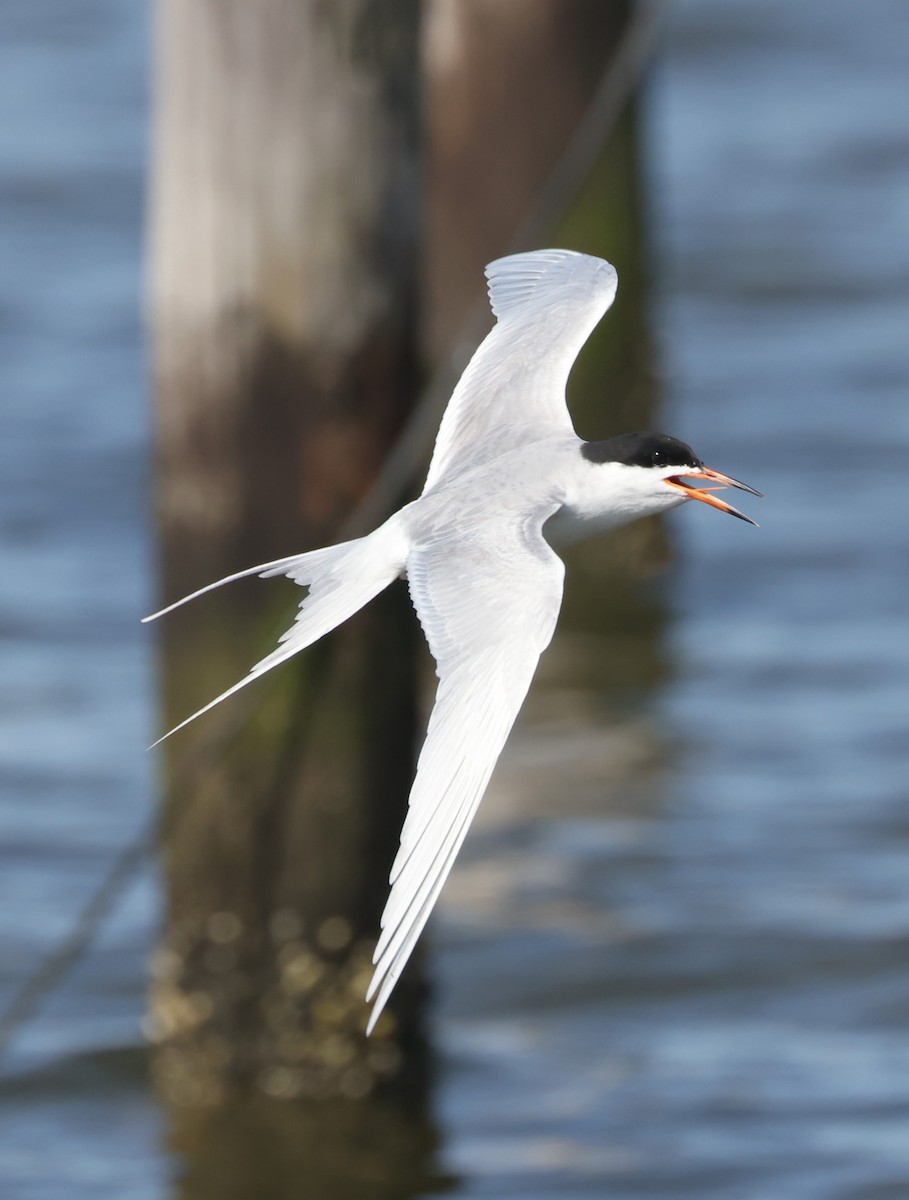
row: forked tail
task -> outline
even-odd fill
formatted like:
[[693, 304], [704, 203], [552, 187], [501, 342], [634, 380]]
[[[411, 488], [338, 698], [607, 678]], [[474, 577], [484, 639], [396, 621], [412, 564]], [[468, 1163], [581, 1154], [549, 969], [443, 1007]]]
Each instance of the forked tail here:
[[284, 575], [310, 591], [301, 603], [293, 626], [280, 637], [278, 647], [253, 667], [249, 674], [180, 723], [156, 741], [155, 746], [254, 680], [309, 646], [350, 617], [392, 582], [403, 570], [407, 545], [391, 521], [366, 537], [249, 568], [208, 585], [144, 619], [150, 621], [213, 589], [243, 577], [255, 575], [266, 578]]

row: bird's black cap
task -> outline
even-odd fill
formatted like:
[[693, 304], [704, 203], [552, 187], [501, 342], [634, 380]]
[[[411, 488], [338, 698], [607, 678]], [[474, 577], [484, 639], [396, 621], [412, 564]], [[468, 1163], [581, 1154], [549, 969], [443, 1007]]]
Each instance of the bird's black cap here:
[[581, 452], [583, 457], [592, 463], [606, 463], [611, 462], [644, 467], [703, 467], [702, 463], [690, 446], [668, 435], [651, 433], [628, 433], [606, 440], [582, 443]]

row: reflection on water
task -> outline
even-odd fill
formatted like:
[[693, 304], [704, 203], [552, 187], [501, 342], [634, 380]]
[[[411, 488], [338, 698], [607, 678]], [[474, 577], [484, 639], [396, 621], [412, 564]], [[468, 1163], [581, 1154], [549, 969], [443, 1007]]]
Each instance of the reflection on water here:
[[179, 1122], [179, 1132], [172, 1145], [185, 1161], [174, 1194], [176, 1200], [298, 1200], [302, 1197], [329, 1197], [333, 1200], [391, 1200], [448, 1190], [448, 1181], [433, 1168], [437, 1136], [420, 1111], [409, 1111], [374, 1099], [366, 1104], [335, 1099], [321, 1102], [279, 1101], [258, 1097], [247, 1104], [187, 1112]]
[[[397, 1138], [412, 1174], [387, 1195], [418, 1195], [449, 1171], [457, 1196], [874, 1198], [909, 1194], [909, 1043], [906, 1014], [909, 921], [904, 567], [909, 533], [892, 516], [909, 443], [907, 302], [909, 205], [902, 175], [909, 138], [902, 52], [909, 18], [898, 0], [843, 4], [691, 0], [679, 6], [650, 102], [663, 352], [671, 404], [664, 423], [716, 466], [762, 488], [768, 499], [748, 502], [761, 530], [692, 507], [671, 516], [680, 562], [641, 602], [633, 643], [597, 638], [587, 619], [563, 630], [449, 888], [435, 930], [439, 1059], [435, 1108], [440, 1150], [421, 1121], [396, 1126], [386, 1113], [351, 1137], [352, 1195], [386, 1195], [369, 1181], [371, 1138]], [[0, 916], [4, 991], [55, 939], [117, 845], [140, 823], [148, 788], [145, 744], [151, 689], [135, 617], [147, 585], [139, 530], [145, 438], [135, 298], [143, 119], [141, 7], [79, 0], [80, 23], [62, 5], [51, 37], [27, 4], [12, 5], [14, 36], [0, 44], [0, 96], [17, 116], [0, 138], [5, 258], [0, 336], [8, 418], [0, 445], [0, 598], [4, 908]], [[92, 956], [19, 1042], [0, 1095], [7, 1134], [0, 1165], [5, 1195], [158, 1197], [199, 1197], [200, 1168], [224, 1154], [221, 1195], [307, 1195], [305, 1141], [297, 1109], [268, 1105], [180, 1131], [186, 1166], [164, 1153], [139, 1051], [144, 958], [156, 912], [153, 884], [140, 880]], [[627, 667], [650, 644], [645, 679]], [[661, 610], [672, 617], [660, 647]]]

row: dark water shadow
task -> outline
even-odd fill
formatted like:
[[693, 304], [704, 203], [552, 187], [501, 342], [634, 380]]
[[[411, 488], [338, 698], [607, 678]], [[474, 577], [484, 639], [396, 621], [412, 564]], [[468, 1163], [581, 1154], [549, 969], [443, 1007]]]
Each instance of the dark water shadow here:
[[171, 1110], [168, 1141], [185, 1163], [173, 1191], [174, 1200], [396, 1200], [450, 1191], [457, 1181], [441, 1174], [434, 1166], [439, 1139], [436, 1127], [426, 1110], [385, 1098], [288, 1101], [256, 1095], [245, 1101], [227, 1104], [213, 1110]]

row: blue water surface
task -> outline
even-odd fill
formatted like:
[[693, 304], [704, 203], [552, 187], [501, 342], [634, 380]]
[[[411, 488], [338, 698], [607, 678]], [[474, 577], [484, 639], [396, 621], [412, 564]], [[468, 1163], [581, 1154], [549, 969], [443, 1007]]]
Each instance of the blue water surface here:
[[[541, 682], [440, 908], [433, 967], [438, 980], [440, 1166], [457, 1176], [456, 1196], [546, 1200], [564, 1196], [858, 1200], [909, 1195], [909, 752], [905, 581], [909, 542], [901, 489], [909, 448], [909, 111], [904, 90], [909, 11], [901, 1], [684, 0], [675, 6], [645, 104], [658, 340], [668, 402], [663, 423], [717, 467], [760, 487], [767, 499], [742, 498], [759, 531], [692, 504], [672, 517], [678, 564], [658, 586], [669, 609], [666, 680], [619, 720], [588, 687]], [[152, 595], [147, 497], [150, 440], [139, 303], [147, 113], [147, 11], [116, 0], [6, 4], [0, 46], [0, 560], [0, 842], [5, 902], [0, 908], [0, 1002], [57, 943], [120, 848], [142, 829], [152, 797], [153, 670], [138, 619]], [[19, 1033], [0, 1081], [0, 1188], [15, 1198], [167, 1197], [176, 1173], [145, 1078], [140, 1020], [159, 900], [151, 866], [137, 875], [91, 953]], [[568, 661], [574, 645], [567, 630], [552, 662]]]

